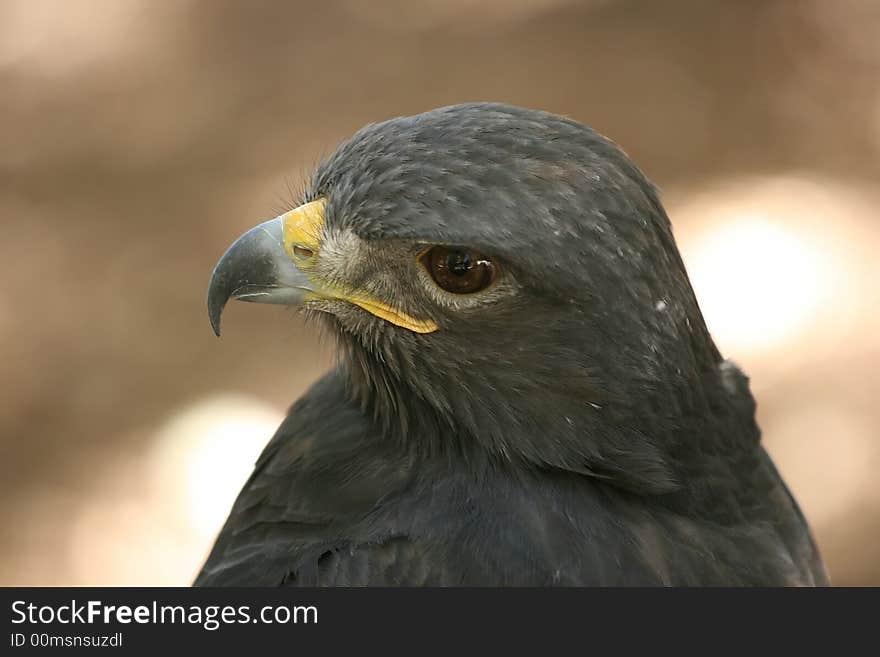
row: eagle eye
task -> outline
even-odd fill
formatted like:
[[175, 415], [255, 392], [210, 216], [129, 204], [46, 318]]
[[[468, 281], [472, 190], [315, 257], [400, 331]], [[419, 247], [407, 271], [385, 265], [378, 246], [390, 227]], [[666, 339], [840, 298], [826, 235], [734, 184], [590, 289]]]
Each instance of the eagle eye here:
[[497, 267], [490, 258], [474, 250], [460, 247], [434, 246], [423, 253], [420, 259], [434, 281], [439, 287], [447, 292], [455, 294], [472, 294], [486, 289], [493, 283], [497, 276]]

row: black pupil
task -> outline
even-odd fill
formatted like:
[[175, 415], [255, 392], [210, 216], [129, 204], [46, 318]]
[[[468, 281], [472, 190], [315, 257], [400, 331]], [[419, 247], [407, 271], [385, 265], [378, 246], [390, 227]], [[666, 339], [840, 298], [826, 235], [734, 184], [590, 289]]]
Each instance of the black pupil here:
[[474, 264], [473, 259], [470, 253], [466, 251], [453, 251], [448, 254], [446, 265], [449, 271], [457, 276], [464, 276], [471, 270]]
[[495, 273], [495, 269], [492, 260], [471, 249], [437, 246], [429, 250], [423, 257], [423, 262], [437, 284], [445, 291], [457, 294], [470, 294], [484, 289], [492, 283]]

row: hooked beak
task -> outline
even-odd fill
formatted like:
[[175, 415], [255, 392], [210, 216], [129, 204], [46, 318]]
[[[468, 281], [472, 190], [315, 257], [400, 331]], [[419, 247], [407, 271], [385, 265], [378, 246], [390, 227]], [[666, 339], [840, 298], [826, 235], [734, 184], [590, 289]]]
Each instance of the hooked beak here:
[[335, 299], [353, 304], [380, 318], [417, 333], [431, 333], [439, 328], [432, 320], [414, 318], [390, 303], [361, 292], [314, 280], [315, 262], [321, 247], [325, 201], [319, 199], [302, 205], [276, 218], [259, 225], [242, 235], [225, 253], [215, 267], [209, 287], [207, 304], [210, 321], [216, 335], [220, 336], [220, 323], [222, 311], [230, 298], [252, 302], [297, 306], [314, 299]]
[[301, 305], [308, 293], [314, 291], [313, 284], [288, 256], [285, 250], [283, 217], [278, 217], [253, 228], [237, 239], [224, 254], [215, 267], [209, 286], [207, 302], [209, 318], [215, 334], [219, 337], [222, 311], [230, 298], [250, 302], [291, 305]]

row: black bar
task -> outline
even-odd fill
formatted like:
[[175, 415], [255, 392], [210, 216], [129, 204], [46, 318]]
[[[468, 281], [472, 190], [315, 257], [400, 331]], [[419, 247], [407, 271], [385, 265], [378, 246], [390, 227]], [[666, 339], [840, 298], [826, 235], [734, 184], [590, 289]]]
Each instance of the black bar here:
[[48, 648], [85, 648], [85, 637], [117, 652], [190, 649], [223, 651], [273, 647], [303, 654], [311, 650], [408, 648], [410, 654], [444, 645], [468, 653], [478, 650], [477, 639], [491, 642], [492, 654], [506, 645], [522, 649], [529, 640], [549, 651], [571, 652], [562, 646], [573, 645], [578, 653], [592, 651], [599, 645], [616, 646], [680, 647], [689, 644], [711, 650], [738, 643], [749, 649], [769, 648], [769, 635], [784, 639], [787, 650], [801, 643], [814, 650], [824, 646], [837, 650], [856, 643], [861, 632], [876, 647], [870, 635], [880, 604], [880, 589], [316, 589], [58, 588], [1, 588], [5, 633], [0, 639], [2, 655]]

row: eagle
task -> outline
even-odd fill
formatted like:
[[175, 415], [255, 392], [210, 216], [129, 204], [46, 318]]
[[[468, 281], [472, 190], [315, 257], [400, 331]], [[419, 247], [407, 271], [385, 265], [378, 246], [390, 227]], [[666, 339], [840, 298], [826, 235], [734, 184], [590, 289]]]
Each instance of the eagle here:
[[244, 233], [217, 262], [206, 302], [215, 334], [228, 299], [294, 306], [338, 342], [338, 363], [294, 404], [255, 465], [197, 578], [196, 586], [745, 586], [827, 585], [825, 569], [805, 518], [762, 445], [748, 378], [720, 354], [702, 317], [657, 190], [616, 144], [584, 125], [559, 115], [494, 103], [468, 103], [368, 125], [338, 147], [310, 176], [299, 206]]

